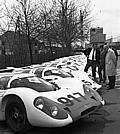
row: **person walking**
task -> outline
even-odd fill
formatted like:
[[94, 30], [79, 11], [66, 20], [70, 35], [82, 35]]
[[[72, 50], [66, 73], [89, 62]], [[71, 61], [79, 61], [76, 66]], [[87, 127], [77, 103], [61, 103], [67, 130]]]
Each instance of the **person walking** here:
[[117, 58], [113, 50], [111, 49], [113, 48], [109, 48], [111, 47], [107, 45], [108, 48], [107, 53], [105, 59], [105, 67], [106, 75], [108, 78], [109, 83], [108, 84], [108, 89], [113, 89], [115, 86], [116, 77], [117, 65]]
[[92, 47], [85, 50], [84, 53], [87, 57], [87, 63], [84, 69], [85, 72], [87, 72], [90, 66], [92, 69], [92, 76], [94, 79], [95, 81], [96, 79], [96, 68], [99, 64], [100, 56], [100, 51], [97, 47], [97, 44], [92, 44]]

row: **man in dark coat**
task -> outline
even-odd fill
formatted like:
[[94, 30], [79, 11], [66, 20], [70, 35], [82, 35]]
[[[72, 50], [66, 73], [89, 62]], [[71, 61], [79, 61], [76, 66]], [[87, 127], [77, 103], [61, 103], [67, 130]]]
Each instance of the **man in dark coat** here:
[[107, 47], [106, 47], [103, 45], [101, 45], [100, 48], [100, 61], [98, 69], [98, 72], [100, 81], [101, 83], [103, 80], [104, 84], [106, 80], [105, 67], [105, 58], [107, 51]]
[[97, 44], [92, 44], [92, 47], [85, 50], [84, 49], [84, 53], [87, 57], [87, 63], [85, 67], [84, 71], [87, 72], [90, 66], [92, 69], [92, 76], [96, 81], [96, 68], [99, 64], [100, 58], [100, 51], [97, 47]]

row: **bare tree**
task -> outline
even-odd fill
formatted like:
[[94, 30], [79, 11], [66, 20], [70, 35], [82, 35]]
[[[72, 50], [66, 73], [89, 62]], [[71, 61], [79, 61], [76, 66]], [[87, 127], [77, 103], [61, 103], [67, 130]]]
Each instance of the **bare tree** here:
[[[2, 20], [4, 16], [2, 10], [3, 12], [2, 4], [0, 4], [0, 22]], [[1, 35], [4, 31], [4, 27], [3, 29], [1, 22], [0, 25], [0, 33]]]
[[90, 4], [89, 0], [87, 4], [82, 4], [84, 3], [79, 2], [79, 0], [48, 0], [44, 1], [40, 0], [36, 3], [31, 0], [16, 0], [17, 3], [15, 4], [10, 8], [8, 8], [5, 2], [6, 12], [7, 10], [6, 15], [9, 19], [8, 26], [10, 28], [14, 28], [16, 32], [18, 32], [20, 36], [21, 34], [27, 36], [30, 59], [31, 64], [33, 62], [32, 55], [32, 49], [31, 38], [40, 39], [38, 40], [48, 44], [52, 54], [52, 45], [53, 43], [58, 44], [62, 46], [64, 52], [69, 54], [72, 53], [72, 44], [79, 41], [79, 42], [84, 41], [89, 38], [89, 29], [91, 20], [90, 15]]
[[[89, 30], [91, 19], [89, 16], [90, 14], [90, 3], [89, 1], [86, 5], [81, 3], [80, 4], [76, 6], [76, 4], [74, 0], [53, 0], [51, 6], [52, 7], [49, 7], [44, 4], [45, 5], [41, 8], [43, 9], [41, 15], [42, 15], [41, 18], [41, 29], [39, 29], [39, 33], [40, 37], [39, 35], [40, 39], [42, 34], [43, 36], [43, 38], [47, 40], [51, 40], [51, 42], [55, 42], [61, 45], [64, 51], [66, 51], [70, 53], [72, 52], [72, 43], [74, 43], [78, 41], [85, 41], [89, 36]], [[42, 22], [45, 22], [44, 25]]]

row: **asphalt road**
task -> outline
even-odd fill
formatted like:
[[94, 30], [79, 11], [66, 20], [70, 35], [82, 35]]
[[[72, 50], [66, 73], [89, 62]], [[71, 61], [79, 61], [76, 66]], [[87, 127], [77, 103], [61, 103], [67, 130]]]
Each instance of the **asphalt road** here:
[[[59, 128], [49, 128], [51, 129], [43, 128], [34, 128], [29, 132], [25, 134], [52, 134], [50, 133], [64, 134], [68, 133], [69, 134], [120, 134], [120, 70], [120, 66], [118, 66], [117, 74], [117, 78], [116, 85], [115, 89], [107, 90], [105, 86], [103, 84], [103, 87], [101, 91], [101, 94], [106, 102], [105, 106], [104, 106], [97, 111], [95, 113], [88, 117], [78, 121], [72, 124], [65, 127]], [[5, 122], [0, 122], [0, 134], [14, 134], [7, 126]]]

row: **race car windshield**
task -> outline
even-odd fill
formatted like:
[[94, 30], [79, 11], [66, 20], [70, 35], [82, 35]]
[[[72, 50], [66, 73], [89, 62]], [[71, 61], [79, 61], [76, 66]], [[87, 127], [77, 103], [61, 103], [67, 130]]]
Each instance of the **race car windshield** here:
[[62, 71], [58, 69], [53, 69], [51, 70], [47, 70], [44, 74], [45, 76], [54, 75], [62, 77], [62, 78], [73, 77], [72, 74], [70, 74], [64, 71]]
[[49, 83], [44, 80], [37, 77], [32, 76], [30, 77], [25, 77], [16, 79], [11, 82], [10, 87], [12, 88], [21, 87], [25, 87], [33, 89], [39, 92], [43, 92], [52, 91], [54, 90], [53, 85]]
[[41, 70], [41, 68], [37, 68], [39, 69], [36, 69], [34, 73], [36, 76], [41, 78], [42, 76], [43, 67]]

